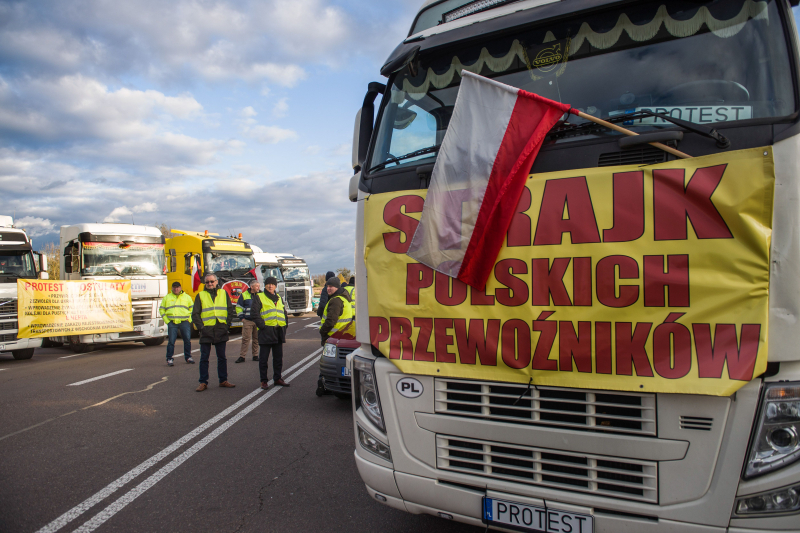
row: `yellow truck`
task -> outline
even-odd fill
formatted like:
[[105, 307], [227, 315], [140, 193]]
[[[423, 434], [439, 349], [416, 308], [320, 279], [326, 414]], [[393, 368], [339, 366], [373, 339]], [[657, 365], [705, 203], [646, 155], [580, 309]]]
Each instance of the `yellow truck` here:
[[[248, 288], [250, 281], [255, 279], [255, 262], [251, 246], [242, 240], [241, 234], [236, 237], [221, 237], [217, 234], [206, 231], [202, 233], [179, 230], [171, 230], [177, 236], [166, 239], [165, 252], [167, 259], [169, 285], [176, 281], [180, 282], [184, 291], [193, 298], [203, 288], [202, 275], [208, 272], [216, 273], [220, 285], [230, 296], [232, 303], [236, 303], [241, 293]], [[242, 325], [241, 320], [235, 318], [232, 325], [238, 327]]]

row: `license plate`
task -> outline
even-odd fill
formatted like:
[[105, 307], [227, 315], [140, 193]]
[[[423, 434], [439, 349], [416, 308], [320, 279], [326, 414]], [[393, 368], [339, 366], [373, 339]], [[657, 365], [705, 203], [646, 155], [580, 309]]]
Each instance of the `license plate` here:
[[521, 530], [548, 533], [593, 533], [593, 516], [568, 512], [509, 501], [490, 498], [484, 498], [484, 522], [507, 525]]
[[348, 368], [346, 367], [342, 367], [341, 371], [341, 375], [344, 377], [349, 377], [351, 374]]

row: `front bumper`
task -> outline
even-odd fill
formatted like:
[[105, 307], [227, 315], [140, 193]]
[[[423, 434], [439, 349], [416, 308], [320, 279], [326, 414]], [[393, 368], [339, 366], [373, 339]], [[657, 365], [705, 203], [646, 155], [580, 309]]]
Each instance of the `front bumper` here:
[[42, 340], [41, 338], [23, 338], [21, 339], [17, 338], [14, 340], [10, 340], [6, 341], [0, 340], [0, 352], [7, 352], [32, 348], [37, 348], [41, 346]]
[[351, 394], [351, 380], [350, 376], [343, 376], [343, 369], [346, 369], [346, 357], [337, 356], [336, 358], [326, 357], [320, 354], [320, 373], [324, 381], [326, 390], [337, 393]]

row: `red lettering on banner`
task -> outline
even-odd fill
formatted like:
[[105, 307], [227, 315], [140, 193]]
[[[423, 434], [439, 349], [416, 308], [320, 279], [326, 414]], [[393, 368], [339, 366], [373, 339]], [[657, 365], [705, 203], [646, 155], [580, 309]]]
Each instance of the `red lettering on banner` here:
[[453, 329], [453, 319], [437, 318], [434, 321], [435, 351], [436, 362], [445, 363], [455, 363], [456, 359], [455, 354], [449, 352], [448, 347], [453, 345], [453, 336], [447, 333], [447, 329]]
[[693, 330], [698, 363], [699, 378], [710, 378], [719, 379], [722, 375], [723, 365], [727, 363], [728, 375], [731, 380], [748, 381], [752, 380], [760, 339], [761, 324], [742, 324], [741, 329], [741, 346], [737, 339], [736, 328], [735, 324], [717, 324], [715, 328], [714, 340], [711, 339], [710, 324], [693, 324]]
[[413, 344], [411, 340], [412, 330], [411, 322], [407, 318], [397, 317], [390, 317], [390, 324], [391, 328], [389, 356], [390, 359], [400, 359], [402, 355], [402, 360], [413, 360]]
[[388, 340], [390, 335], [389, 322], [385, 317], [370, 316], [369, 320], [370, 328], [370, 343], [377, 348], [381, 342]]
[[398, 230], [397, 232], [389, 232], [383, 233], [383, 238], [386, 249], [391, 252], [401, 254], [407, 253], [411, 240], [418, 225], [419, 221], [407, 215], [406, 213], [418, 213], [422, 212], [424, 201], [422, 197], [414, 195], [406, 195], [392, 199], [386, 204], [383, 214], [383, 219], [386, 224]]
[[485, 290], [477, 289], [473, 287], [470, 287], [470, 304], [474, 306], [493, 306], [495, 303], [495, 297], [492, 295], [487, 295]]
[[434, 361], [434, 353], [428, 350], [433, 326], [433, 319], [429, 318], [414, 318], [414, 327], [419, 329], [417, 340], [414, 350], [414, 361]]
[[462, 281], [437, 271], [435, 271], [435, 298], [438, 303], [445, 306], [456, 306], [461, 304], [466, 300], [467, 292], [467, 285]]
[[620, 308], [630, 306], [638, 300], [640, 288], [636, 285], [619, 285], [619, 296], [617, 296], [617, 289], [616, 276], [619, 268], [619, 279], [637, 279], [639, 275], [639, 267], [637, 262], [632, 258], [620, 255], [603, 257], [597, 264], [596, 271], [597, 296], [600, 303], [608, 307]]
[[510, 368], [518, 369], [525, 368], [531, 363], [531, 344], [530, 329], [525, 321], [517, 319], [512, 319], [505, 322], [502, 326], [502, 357], [505, 364]]
[[643, 171], [633, 171], [635, 172], [614, 173], [613, 178], [613, 228], [603, 230], [603, 242], [628, 242], [638, 240], [644, 234], [644, 198]]
[[488, 319], [486, 331], [484, 333], [484, 321], [480, 319], [470, 319], [468, 328], [465, 319], [454, 319], [454, 328], [460, 364], [476, 364], [476, 352], [482, 366], [497, 366], [497, 351], [500, 329], [500, 319]]
[[524, 187], [514, 215], [512, 218], [507, 235], [507, 247], [518, 247], [522, 246], [527, 247], [531, 245], [531, 219], [525, 212], [531, 207], [532, 201], [531, 191], [526, 187]]
[[634, 331], [631, 323], [615, 323], [616, 351], [616, 375], [624, 375], [631, 376], [634, 369], [638, 377], [654, 377], [646, 349], [646, 343], [653, 323], [637, 323]]
[[595, 322], [595, 361], [596, 373], [601, 374], [612, 374], [612, 347], [611, 322]]
[[656, 241], [667, 240], [687, 240], [687, 219], [691, 221], [693, 228], [698, 239], [718, 239], [733, 238], [732, 234], [711, 199], [723, 176], [727, 165], [719, 165], [711, 167], [697, 169], [688, 183], [684, 187], [685, 169], [662, 169], [653, 171], [654, 225], [654, 237]]
[[578, 334], [574, 328], [574, 324], [570, 321], [559, 321], [559, 371], [564, 372], [573, 372], [573, 362], [574, 360], [576, 371], [583, 373], [592, 373], [592, 341], [591, 322], [587, 321], [578, 321]]
[[[596, 243], [601, 242], [587, 182], [585, 177], [576, 177], [550, 180], [546, 181], [533, 245], [561, 245], [563, 233], [570, 233], [571, 244], [586, 243]], [[562, 218], [566, 207], [568, 219]]]
[[590, 257], [576, 257], [572, 259], [573, 267], [573, 306], [592, 306], [592, 263]]
[[425, 265], [418, 263], [408, 263], [407, 268], [406, 299], [406, 305], [419, 305], [419, 295], [420, 289], [430, 287], [434, 281], [433, 269]]
[[656, 327], [653, 334], [653, 367], [660, 376], [669, 379], [679, 379], [688, 374], [691, 369], [692, 360], [691, 333], [683, 324], [669, 321], [674, 314], [670, 314], [668, 321]]
[[533, 306], [550, 306], [551, 298], [554, 306], [571, 306], [572, 304], [563, 281], [563, 277], [570, 262], [570, 258], [554, 258], [551, 268], [548, 258], [531, 259], [531, 302]]
[[689, 255], [667, 255], [667, 271], [664, 271], [664, 256], [644, 256], [644, 306], [649, 307], [665, 307], [664, 289], [668, 290], [669, 307], [686, 307], [690, 306], [689, 289]]
[[519, 259], [504, 259], [497, 263], [494, 270], [495, 277], [499, 283], [503, 284], [505, 288], [497, 288], [495, 291], [495, 297], [498, 303], [505, 306], [517, 306], [525, 304], [528, 300], [528, 285], [522, 280], [515, 276], [515, 274], [527, 274], [527, 264], [523, 261]]
[[558, 331], [558, 325], [555, 321], [551, 322], [545, 320], [554, 313], [545, 311], [541, 313], [537, 320], [532, 321], [532, 330], [540, 333], [534, 353], [532, 368], [536, 370], [541, 370], [558, 371], [558, 361], [549, 359], [549, 355], [552, 349], [556, 335]]

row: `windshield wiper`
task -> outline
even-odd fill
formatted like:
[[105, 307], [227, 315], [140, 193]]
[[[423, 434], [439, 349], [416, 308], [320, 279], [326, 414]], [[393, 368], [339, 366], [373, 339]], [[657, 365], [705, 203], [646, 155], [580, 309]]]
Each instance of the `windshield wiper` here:
[[415, 157], [422, 155], [439, 151], [440, 147], [439, 145], [436, 145], [414, 151], [399, 157], [394, 157], [390, 158], [383, 162], [370, 168], [367, 172], [370, 172], [384, 168], [386, 165]]
[[[724, 149], [729, 148], [731, 144], [730, 140], [713, 128], [700, 125], [672, 117], [661, 113], [657, 113], [649, 111], [639, 111], [612, 116], [604, 120], [608, 122], [617, 123], [636, 120], [649, 117], [657, 117], [676, 125], [683, 129], [712, 139], [716, 141], [717, 147]], [[591, 132], [591, 130], [608, 131], [607, 129], [592, 122], [578, 124], [569, 124], [552, 129], [547, 136], [548, 139], [558, 139], [562, 134], [583, 131]]]
[[229, 270], [220, 270], [216, 271], [211, 272], [216, 275], [222, 275], [233, 276], [233, 273]]

